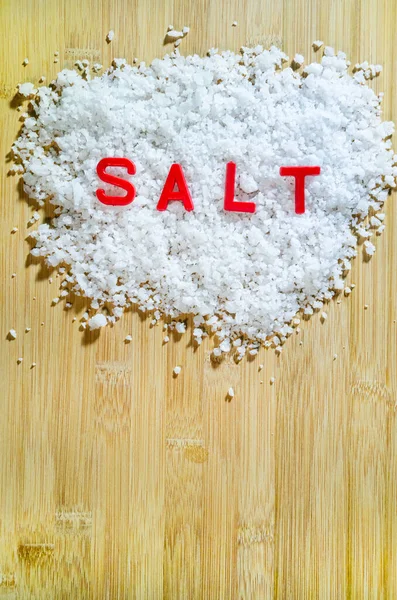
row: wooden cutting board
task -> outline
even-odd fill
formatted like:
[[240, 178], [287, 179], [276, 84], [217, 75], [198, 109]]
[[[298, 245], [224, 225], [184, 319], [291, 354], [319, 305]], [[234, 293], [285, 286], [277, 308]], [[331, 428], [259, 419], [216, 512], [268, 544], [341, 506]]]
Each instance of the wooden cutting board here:
[[[214, 368], [209, 357], [209, 342], [194, 351], [188, 334], [163, 346], [161, 325], [153, 328], [135, 312], [128, 313], [115, 327], [92, 335], [79, 331], [79, 320], [86, 306], [80, 299], [69, 312], [51, 302], [58, 292], [58, 279], [35, 260], [28, 259], [27, 222], [32, 213], [16, 177], [8, 177], [7, 154], [20, 126], [13, 99], [16, 83], [45, 76], [49, 82], [59, 69], [85, 57], [108, 66], [113, 57], [139, 58], [148, 61], [165, 53], [162, 41], [168, 24], [192, 27], [181, 47], [182, 53], [203, 53], [210, 47], [238, 50], [241, 45], [278, 43], [291, 57], [296, 51], [312, 58], [311, 41], [318, 39], [347, 52], [353, 62], [367, 60], [384, 65], [384, 71], [374, 88], [384, 91], [385, 118], [397, 118], [397, 6], [394, 0], [212, 0], [2, 0], [0, 9], [1, 105], [1, 268], [0, 553], [0, 598], [37, 600], [82, 599], [330, 599], [397, 598], [397, 213], [394, 196], [387, 204], [386, 232], [376, 240], [377, 252], [369, 263], [363, 262], [361, 250], [348, 281], [356, 285], [351, 297], [329, 304], [329, 319], [322, 325], [318, 314], [303, 324], [301, 334], [289, 339], [279, 359], [270, 350], [238, 365], [228, 361]], [[19, 333], [15, 342], [5, 340], [11, 327]], [[106, 44], [105, 36], [111, 28], [116, 32], [112, 44]], [[177, 363], [183, 367], [177, 379], [171, 373]], [[231, 385], [236, 395], [229, 403], [225, 398]], [[125, 335], [132, 334], [132, 344], [124, 344]]]

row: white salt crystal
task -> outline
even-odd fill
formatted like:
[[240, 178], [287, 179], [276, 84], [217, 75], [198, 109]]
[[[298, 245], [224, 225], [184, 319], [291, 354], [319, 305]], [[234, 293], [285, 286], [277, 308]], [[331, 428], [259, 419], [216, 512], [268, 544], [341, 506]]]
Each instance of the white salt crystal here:
[[238, 24], [238, 22], [237, 21], [233, 21], [232, 26], [232, 27], [236, 27]]
[[181, 31], [173, 30], [171, 30], [167, 32], [167, 37], [171, 39], [172, 40], [176, 40], [184, 37], [184, 33]]
[[317, 51], [323, 46], [324, 42], [320, 40], [315, 40], [312, 45], [313, 49], [315, 52]]
[[184, 322], [177, 322], [175, 326], [176, 331], [179, 333], [184, 333], [186, 330], [186, 326]]
[[9, 339], [15, 340], [17, 336], [17, 334], [15, 330], [14, 329], [10, 329], [12, 330], [9, 330], [8, 335]]
[[25, 58], [22, 63], [23, 66], [27, 66], [29, 63], [29, 59], [27, 58]]
[[131, 342], [132, 340], [132, 336], [130, 335], [128, 335], [126, 336], [124, 341], [127, 343]]
[[230, 387], [228, 390], [228, 394], [227, 394], [229, 398], [233, 398], [235, 394], [234, 391], [233, 387]]
[[90, 330], [93, 330], [101, 328], [105, 326], [106, 326], [107, 322], [106, 316], [100, 313], [99, 313], [91, 317], [88, 321], [88, 326]]
[[304, 63], [304, 56], [300, 54], [296, 53], [292, 61], [292, 63], [299, 67]]
[[11, 231], [11, 234], [13, 234], [17, 232], [18, 231], [18, 227], [14, 227]]
[[181, 367], [179, 366], [175, 366], [173, 370], [173, 372], [176, 376], [180, 374], [181, 370]]
[[271, 385], [273, 385], [275, 381], [275, 377], [273, 376], [269, 378], [271, 379], [269, 380]]
[[26, 82], [25, 83], [19, 84], [18, 87], [18, 93], [23, 96], [28, 97], [35, 95], [37, 92], [37, 90], [32, 82]]
[[21, 357], [20, 356], [17, 360], [17, 363], [20, 364], [23, 362], [23, 358]]
[[163, 343], [165, 344], [169, 342], [169, 336], [165, 336], [163, 339]]
[[185, 36], [190, 32], [190, 28], [186, 26], [184, 26], [182, 30], [182, 34]]
[[374, 244], [373, 244], [369, 241], [365, 241], [363, 245], [364, 245], [364, 249], [367, 256], [371, 257], [375, 252], [376, 248]]
[[109, 43], [114, 39], [114, 35], [115, 35], [113, 30], [110, 30], [107, 35], [106, 37], [106, 41]]
[[32, 330], [31, 329], [30, 327], [26, 327], [25, 330], [26, 334], [27, 333]]
[[321, 314], [321, 318], [323, 321], [327, 320], [328, 316], [326, 312], [322, 312]]

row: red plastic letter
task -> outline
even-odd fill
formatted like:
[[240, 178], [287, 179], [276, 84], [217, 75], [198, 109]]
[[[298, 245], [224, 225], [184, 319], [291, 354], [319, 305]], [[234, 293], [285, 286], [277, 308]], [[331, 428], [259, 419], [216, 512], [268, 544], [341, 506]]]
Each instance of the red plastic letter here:
[[97, 173], [100, 179], [106, 183], [108, 183], [125, 190], [127, 194], [123, 196], [107, 196], [104, 189], [98, 189], [96, 192], [97, 197], [100, 202], [106, 205], [119, 206], [124, 206], [129, 204], [134, 200], [136, 192], [135, 188], [132, 183], [119, 177], [106, 173], [106, 167], [125, 167], [128, 173], [132, 175], [136, 173], [136, 168], [133, 162], [126, 158], [109, 157], [100, 160], [97, 166]]
[[233, 162], [228, 162], [226, 168], [225, 196], [224, 199], [224, 210], [229, 211], [238, 212], [255, 213], [256, 208], [256, 204], [253, 202], [240, 202], [234, 200], [235, 184], [236, 164]]
[[291, 176], [295, 177], [295, 214], [303, 214], [305, 211], [305, 177], [308, 176], [320, 175], [321, 170], [319, 166], [282, 166], [280, 169], [280, 176]]
[[[185, 178], [182, 168], [180, 164], [174, 163], [171, 167], [157, 206], [157, 210], [162, 211], [166, 210], [170, 201], [181, 201], [187, 211], [192, 211], [194, 207], [192, 200]], [[177, 188], [175, 191], [175, 185]]]

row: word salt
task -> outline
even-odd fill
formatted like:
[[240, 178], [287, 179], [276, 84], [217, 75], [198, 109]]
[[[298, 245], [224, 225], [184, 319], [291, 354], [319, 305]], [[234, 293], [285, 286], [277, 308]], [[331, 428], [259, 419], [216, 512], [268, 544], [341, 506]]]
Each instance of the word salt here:
[[[25, 191], [43, 205], [47, 198], [56, 206], [54, 219], [37, 227], [33, 255], [44, 257], [49, 266], [68, 265], [66, 279], [70, 291], [89, 297], [92, 312], [107, 305], [110, 315], [90, 316], [89, 327], [96, 328], [115, 321], [132, 302], [153, 314], [155, 322], [163, 313], [171, 317], [171, 327], [186, 313], [194, 314], [194, 335], [198, 343], [207, 333], [216, 332], [219, 354], [233, 349], [241, 359], [247, 350], [255, 350], [277, 331], [277, 350], [294, 330], [289, 324], [299, 310], [310, 312], [319, 300], [326, 300], [344, 288], [342, 277], [356, 253], [358, 229], [369, 231], [365, 219], [380, 210], [395, 182], [397, 171], [390, 138], [394, 124], [380, 120], [380, 98], [367, 86], [367, 79], [380, 71], [358, 65], [350, 75], [345, 54], [326, 47], [321, 62], [302, 66], [299, 71], [287, 66], [288, 57], [276, 47], [265, 50], [259, 46], [253, 49], [243, 48], [241, 54], [210, 51], [208, 56], [180, 56], [178, 51], [148, 65], [130, 66], [121, 58], [100, 78], [64, 69], [50, 87], [40, 87], [31, 101], [31, 110], [13, 147], [18, 162], [23, 164]], [[112, 197], [115, 186], [100, 181], [95, 168], [103, 157], [133, 157], [137, 173], [124, 176], [137, 189], [132, 207], [98, 206], [96, 192], [99, 188]], [[165, 210], [153, 210], [173, 163], [182, 165], [195, 206], [188, 212], [181, 202], [170, 202]], [[280, 176], [280, 166], [291, 167], [318, 164], [322, 175], [305, 180], [305, 214], [295, 214], [295, 183], [292, 177]], [[255, 213], [228, 212], [223, 209], [225, 168], [226, 163], [236, 164], [235, 202], [255, 203]]]

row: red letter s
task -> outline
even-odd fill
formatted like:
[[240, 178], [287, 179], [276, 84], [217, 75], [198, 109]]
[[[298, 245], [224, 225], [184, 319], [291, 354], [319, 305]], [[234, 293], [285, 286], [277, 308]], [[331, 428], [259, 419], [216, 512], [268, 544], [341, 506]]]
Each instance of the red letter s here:
[[106, 167], [125, 167], [128, 173], [133, 175], [137, 172], [133, 162], [126, 158], [109, 157], [100, 160], [97, 166], [97, 173], [99, 177], [103, 182], [111, 184], [117, 187], [121, 188], [128, 193], [124, 196], [108, 196], [103, 189], [98, 189], [96, 192], [97, 197], [100, 202], [106, 205], [117, 206], [124, 206], [129, 204], [134, 200], [136, 192], [135, 188], [132, 183], [119, 177], [106, 173]]

